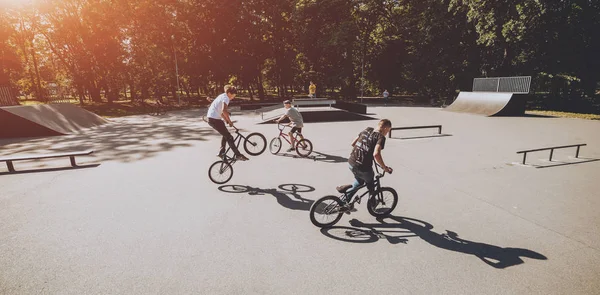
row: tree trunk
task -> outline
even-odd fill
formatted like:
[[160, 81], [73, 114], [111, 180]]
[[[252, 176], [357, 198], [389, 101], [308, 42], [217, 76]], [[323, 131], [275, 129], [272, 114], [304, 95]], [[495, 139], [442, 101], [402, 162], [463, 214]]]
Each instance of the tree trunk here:
[[142, 87], [141, 92], [140, 102], [141, 101], [142, 101], [149, 98], [149, 91], [147, 87]]
[[85, 97], [83, 87], [80, 82], [76, 82], [76, 88], [79, 99], [80, 105], [83, 106], [84, 104], [84, 99]]
[[264, 100], [265, 98], [265, 93], [263, 85], [262, 75], [259, 69], [258, 74], [258, 83], [257, 88], [258, 92], [258, 96], [260, 100]]
[[511, 63], [513, 58], [513, 51], [509, 44], [503, 41], [504, 45], [503, 43], [504, 52], [502, 61], [499, 67], [496, 71], [495, 75], [501, 77], [507, 77], [512, 75], [513, 74], [512, 65]]
[[251, 84], [248, 85], [250, 100], [251, 100], [255, 99], [253, 97], [253, 90]]
[[101, 95], [100, 87], [97, 86], [95, 82], [90, 82], [88, 85], [88, 90], [90, 94], [92, 102], [102, 102]]
[[129, 84], [130, 98], [131, 101], [136, 101], [137, 99], [135, 84], [136, 83], [132, 82]]
[[186, 94], [187, 99], [190, 100], [191, 98], [191, 96], [188, 84], [187, 83], [183, 83], [184, 90]]
[[108, 103], [111, 104], [116, 100], [118, 99], [118, 91], [114, 88], [110, 88], [109, 86], [106, 90], [106, 95]]
[[33, 39], [31, 43], [32, 44], [30, 52], [31, 52], [32, 59], [34, 66], [35, 76], [35, 80], [33, 81], [35, 85], [37, 94], [38, 95], [38, 99], [42, 101], [47, 101], [47, 100], [43, 92], [42, 93], [41, 80], [37, 60], [34, 47], [33, 46]]
[[175, 98], [178, 102], [179, 100], [179, 95], [177, 91], [177, 88], [173, 88], [172, 91], [172, 95], [174, 100]]

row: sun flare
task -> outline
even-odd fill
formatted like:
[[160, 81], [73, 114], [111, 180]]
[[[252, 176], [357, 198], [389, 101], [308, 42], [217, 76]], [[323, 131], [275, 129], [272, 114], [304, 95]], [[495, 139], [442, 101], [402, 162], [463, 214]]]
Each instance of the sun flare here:
[[35, 0], [0, 0], [0, 7], [17, 7], [29, 5], [35, 2]]

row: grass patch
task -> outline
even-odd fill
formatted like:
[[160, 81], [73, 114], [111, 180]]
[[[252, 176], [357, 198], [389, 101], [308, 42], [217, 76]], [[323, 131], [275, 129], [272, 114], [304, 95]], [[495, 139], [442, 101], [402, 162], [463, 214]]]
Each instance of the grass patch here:
[[592, 120], [600, 120], [600, 115], [596, 114], [587, 114], [570, 112], [556, 111], [529, 110], [531, 111], [526, 111], [526, 115], [527, 114], [556, 117], [569, 118], [574, 118]]

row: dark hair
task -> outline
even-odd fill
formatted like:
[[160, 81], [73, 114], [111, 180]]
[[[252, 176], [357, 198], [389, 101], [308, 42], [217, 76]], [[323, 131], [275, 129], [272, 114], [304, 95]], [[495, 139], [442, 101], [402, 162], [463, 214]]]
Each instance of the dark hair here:
[[237, 88], [234, 86], [230, 86], [230, 87], [226, 89], [226, 93], [233, 94], [237, 94]]
[[383, 120], [380, 120], [378, 125], [381, 127], [391, 127], [392, 125], [390, 120], [386, 119], [381, 119]]

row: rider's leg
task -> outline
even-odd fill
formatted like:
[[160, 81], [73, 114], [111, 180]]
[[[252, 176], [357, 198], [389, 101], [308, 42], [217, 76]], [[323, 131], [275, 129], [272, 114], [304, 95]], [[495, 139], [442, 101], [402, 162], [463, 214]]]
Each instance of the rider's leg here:
[[[373, 170], [367, 171], [362, 171], [358, 169], [355, 168], [351, 170], [354, 174], [355, 178], [355, 183], [359, 181], [360, 185], [365, 184], [366, 184], [367, 187], [370, 195], [373, 195], [374, 191], [374, 174]], [[353, 183], [353, 187], [354, 189], [354, 185]]]
[[220, 152], [224, 153], [225, 151], [225, 142], [227, 142], [232, 150], [236, 156], [241, 154], [235, 144], [233, 136], [230, 133], [227, 129], [224, 122], [220, 120], [209, 118], [209, 125], [212, 127], [222, 135], [221, 148]]
[[293, 131], [290, 131], [288, 134], [290, 138], [291, 146], [291, 148], [294, 148], [295, 144], [295, 139], [293, 135]]
[[351, 201], [353, 196], [356, 192], [360, 186], [361, 186], [365, 183], [363, 179], [360, 176], [360, 171], [357, 169], [351, 166], [349, 166], [350, 169], [354, 175], [354, 182], [352, 183], [352, 187], [347, 190], [345, 195], [346, 199], [343, 201], [349, 202]]
[[[302, 128], [297, 128], [296, 132], [299, 138], [299, 140], [303, 140], [304, 138], [301, 132], [302, 132]], [[301, 147], [306, 148], [306, 144], [302, 144], [304, 145]]]
[[222, 136], [221, 145], [219, 153], [219, 155], [224, 155], [226, 150], [226, 148], [227, 138], [224, 136]]
[[357, 191], [359, 187], [363, 185], [364, 183], [365, 182], [361, 180], [363, 179], [355, 178], [351, 188], [347, 190], [345, 197], [347, 198], [343, 201], [346, 201], [348, 204], [352, 199], [352, 198]]

